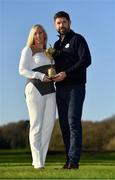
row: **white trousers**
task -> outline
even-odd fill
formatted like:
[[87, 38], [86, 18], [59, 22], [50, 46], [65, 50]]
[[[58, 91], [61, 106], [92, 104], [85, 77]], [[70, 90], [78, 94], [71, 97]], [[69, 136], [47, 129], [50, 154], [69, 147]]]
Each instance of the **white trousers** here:
[[46, 95], [42, 96], [36, 88], [30, 81], [26, 86], [25, 91], [26, 97], [26, 101], [28, 109], [30, 121], [30, 126], [29, 137], [30, 145], [32, 156], [32, 164], [35, 168], [44, 167], [45, 163], [46, 156], [48, 149], [49, 144], [56, 117], [56, 104], [55, 93], [53, 93]]

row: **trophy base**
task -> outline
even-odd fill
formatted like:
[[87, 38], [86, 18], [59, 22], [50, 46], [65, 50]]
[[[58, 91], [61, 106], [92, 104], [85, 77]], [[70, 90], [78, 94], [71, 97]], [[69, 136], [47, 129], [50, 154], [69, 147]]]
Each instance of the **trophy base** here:
[[54, 68], [49, 68], [48, 71], [48, 76], [49, 78], [53, 78], [56, 74], [56, 72]]

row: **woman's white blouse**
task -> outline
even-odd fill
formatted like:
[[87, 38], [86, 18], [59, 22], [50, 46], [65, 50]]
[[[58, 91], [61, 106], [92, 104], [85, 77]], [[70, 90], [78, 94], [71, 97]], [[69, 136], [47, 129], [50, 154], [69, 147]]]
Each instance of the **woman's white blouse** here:
[[45, 54], [42, 52], [37, 53], [32, 56], [32, 52], [31, 48], [27, 47], [24, 47], [22, 51], [19, 65], [19, 71], [20, 75], [25, 76], [23, 77], [34, 79], [32, 78], [39, 79], [42, 81], [43, 81], [43, 79], [45, 75], [46, 74], [39, 72], [35, 72], [31, 70], [40, 66], [47, 65], [51, 64], [50, 63], [49, 57], [48, 59]]

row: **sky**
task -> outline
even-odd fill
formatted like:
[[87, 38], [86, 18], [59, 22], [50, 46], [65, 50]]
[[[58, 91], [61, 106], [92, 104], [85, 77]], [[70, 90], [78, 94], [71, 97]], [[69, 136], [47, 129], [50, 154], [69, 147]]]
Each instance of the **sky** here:
[[17, 122], [21, 120], [25, 120], [29, 119], [28, 113], [24, 96], [25, 78], [19, 75], [18, 69], [21, 52], [26, 43], [27, 38], [31, 27], [35, 24], [42, 24], [46, 30], [48, 35], [48, 43], [53, 45], [54, 42], [58, 39], [56, 30], [55, 29], [53, 19], [54, 14], [60, 10], [67, 11], [69, 14], [72, 22], [71, 27], [74, 31], [83, 35], [87, 41], [91, 53], [92, 61], [92, 65], [88, 68], [87, 73], [86, 97], [85, 99], [82, 118], [84, 120], [96, 121], [100, 121], [110, 117], [115, 114], [115, 1], [113, 0], [0, 0], [0, 126], [12, 122]]

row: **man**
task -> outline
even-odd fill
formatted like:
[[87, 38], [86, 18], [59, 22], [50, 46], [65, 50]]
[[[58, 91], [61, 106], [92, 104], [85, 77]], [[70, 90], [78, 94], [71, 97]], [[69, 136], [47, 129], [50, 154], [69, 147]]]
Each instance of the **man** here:
[[55, 14], [54, 18], [54, 22], [57, 32], [58, 30], [59, 36], [59, 40], [55, 42], [54, 47], [56, 50], [55, 56], [54, 56], [56, 72], [57, 74], [54, 79], [56, 83], [56, 96], [59, 118], [59, 120], [66, 151], [66, 158], [67, 160], [63, 167], [65, 169], [78, 169], [79, 167], [80, 156], [81, 152], [82, 140], [82, 129], [81, 120], [83, 104], [85, 96], [86, 73], [86, 69], [91, 63], [91, 58], [88, 46], [86, 41], [83, 36], [74, 32], [74, 31], [70, 29], [71, 21], [68, 13], [64, 12], [65, 11], [60, 11]]

